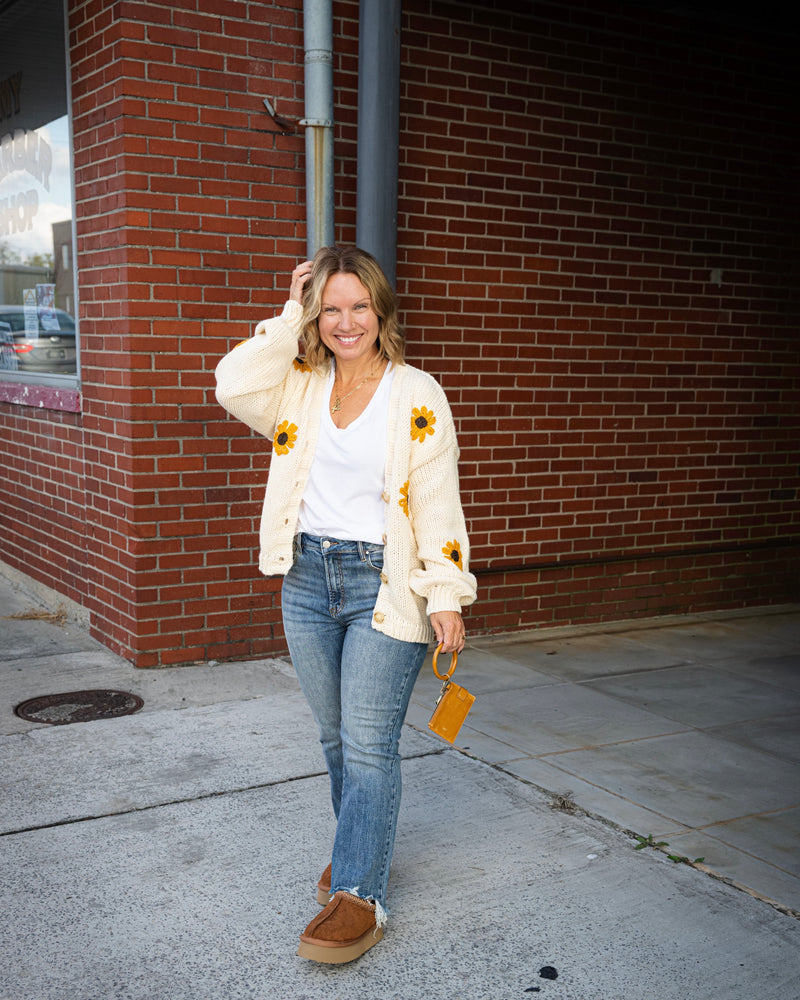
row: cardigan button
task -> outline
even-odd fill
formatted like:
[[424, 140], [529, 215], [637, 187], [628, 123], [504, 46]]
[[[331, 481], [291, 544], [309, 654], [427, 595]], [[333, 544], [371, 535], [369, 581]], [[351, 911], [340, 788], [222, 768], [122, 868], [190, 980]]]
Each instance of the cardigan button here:
[[381, 582], [385, 584], [388, 583], [388, 578], [384, 572], [381, 572], [380, 577]]
[[388, 492], [384, 491], [381, 496], [382, 500], [386, 503], [388, 503], [390, 499]]
[[374, 621], [379, 624], [384, 621], [384, 614], [380, 612], [376, 612], [373, 616]]
[[384, 533], [382, 536], [382, 542], [385, 546], [387, 543], [387, 535]]

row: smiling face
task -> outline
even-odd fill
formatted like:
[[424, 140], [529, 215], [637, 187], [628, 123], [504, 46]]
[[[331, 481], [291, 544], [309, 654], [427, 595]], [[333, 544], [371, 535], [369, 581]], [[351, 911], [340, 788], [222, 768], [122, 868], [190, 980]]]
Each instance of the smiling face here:
[[323, 292], [321, 310], [318, 319], [319, 338], [333, 354], [339, 367], [360, 368], [362, 363], [374, 360], [379, 354], [378, 338], [380, 326], [379, 318], [373, 308], [369, 292], [356, 275], [349, 273], [337, 272], [328, 279]]

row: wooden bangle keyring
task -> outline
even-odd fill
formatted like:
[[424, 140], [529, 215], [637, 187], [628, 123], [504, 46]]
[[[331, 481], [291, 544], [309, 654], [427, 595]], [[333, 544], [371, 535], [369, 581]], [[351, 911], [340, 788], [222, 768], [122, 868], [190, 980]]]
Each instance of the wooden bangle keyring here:
[[432, 664], [434, 673], [438, 679], [445, 681], [452, 677], [457, 665], [458, 657], [458, 653], [454, 650], [451, 655], [451, 662], [449, 671], [444, 675], [440, 674], [437, 668], [438, 658], [440, 652], [442, 648], [441, 642], [436, 648], [433, 654]]

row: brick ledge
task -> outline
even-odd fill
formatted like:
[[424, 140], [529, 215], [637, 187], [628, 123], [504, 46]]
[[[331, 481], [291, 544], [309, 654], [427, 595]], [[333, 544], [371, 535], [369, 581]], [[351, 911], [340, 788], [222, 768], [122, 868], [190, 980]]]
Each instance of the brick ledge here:
[[60, 410], [77, 413], [81, 412], [81, 396], [79, 388], [50, 386], [39, 384], [32, 384], [20, 382], [6, 382], [0, 381], [0, 401], [20, 405], [33, 406], [42, 409]]

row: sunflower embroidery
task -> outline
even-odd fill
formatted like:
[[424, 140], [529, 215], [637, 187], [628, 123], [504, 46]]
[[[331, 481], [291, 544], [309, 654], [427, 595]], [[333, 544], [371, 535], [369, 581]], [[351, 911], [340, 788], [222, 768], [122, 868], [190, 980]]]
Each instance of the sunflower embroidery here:
[[412, 408], [411, 427], [411, 432], [412, 440], [424, 441], [427, 434], [433, 435], [435, 432], [433, 425], [436, 421], [435, 415], [425, 407]]
[[400, 488], [401, 497], [398, 502], [404, 512], [406, 517], [409, 518], [408, 499], [409, 480]]
[[294, 447], [297, 439], [297, 425], [288, 421], [283, 421], [278, 427], [273, 442], [276, 453], [280, 455], [288, 454], [289, 450]]
[[457, 566], [459, 570], [462, 570], [462, 560], [461, 549], [456, 539], [451, 542], [448, 542], [442, 549], [443, 554]]
[[300, 357], [296, 357], [293, 361], [293, 365], [296, 371], [307, 372], [311, 371], [310, 365], [306, 362], [304, 358]]

